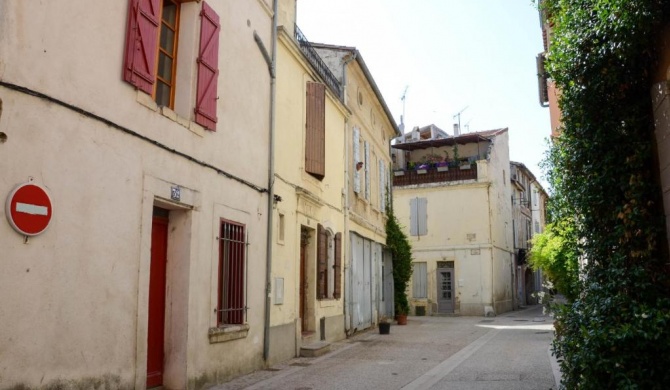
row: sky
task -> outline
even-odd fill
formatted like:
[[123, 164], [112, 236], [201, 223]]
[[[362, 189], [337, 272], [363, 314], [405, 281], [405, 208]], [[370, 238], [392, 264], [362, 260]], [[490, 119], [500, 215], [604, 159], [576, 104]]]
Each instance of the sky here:
[[[543, 49], [541, 29], [538, 12], [531, 0], [297, 0], [297, 24], [310, 42], [356, 47], [360, 52], [397, 123], [404, 111], [405, 133], [414, 127], [434, 124], [451, 134], [459, 112], [462, 133], [509, 127], [510, 159], [525, 164], [547, 188], [539, 164], [544, 157], [550, 131], [549, 110], [539, 105], [535, 58]], [[401, 99], [406, 88], [405, 105]]]

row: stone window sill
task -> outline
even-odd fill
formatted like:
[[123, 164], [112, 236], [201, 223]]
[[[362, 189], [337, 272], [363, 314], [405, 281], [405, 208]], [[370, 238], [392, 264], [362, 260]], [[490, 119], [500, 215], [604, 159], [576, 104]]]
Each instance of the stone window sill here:
[[250, 326], [247, 324], [243, 324], [239, 325], [225, 325], [218, 327], [210, 328], [208, 334], [210, 344], [225, 342], [239, 339], [246, 338], [248, 334]]

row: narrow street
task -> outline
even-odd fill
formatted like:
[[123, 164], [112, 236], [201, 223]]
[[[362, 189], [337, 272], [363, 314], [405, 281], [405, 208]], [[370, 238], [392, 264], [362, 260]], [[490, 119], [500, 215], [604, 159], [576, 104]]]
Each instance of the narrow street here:
[[410, 317], [407, 326], [392, 325], [390, 335], [379, 335], [376, 328], [330, 346], [332, 352], [317, 358], [298, 358], [264, 371], [257, 372], [213, 388], [217, 390], [252, 389], [291, 389], [298, 390], [321, 389], [546, 389], [558, 389], [549, 349], [553, 334], [552, 317], [542, 314], [542, 306], [533, 306], [523, 310], [506, 313], [495, 318], [473, 317]]

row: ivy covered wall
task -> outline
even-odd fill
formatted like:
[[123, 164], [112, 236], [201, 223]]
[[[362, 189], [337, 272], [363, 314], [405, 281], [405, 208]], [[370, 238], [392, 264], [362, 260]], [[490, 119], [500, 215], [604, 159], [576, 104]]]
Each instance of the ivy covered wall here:
[[550, 205], [552, 219], [568, 225], [572, 233], [569, 245], [584, 263], [575, 299], [558, 312], [555, 351], [560, 359], [564, 387], [568, 389], [661, 389], [670, 386], [670, 287], [668, 275], [668, 254], [654, 133], [654, 121], [651, 103], [651, 76], [657, 60], [658, 35], [669, 19], [670, 2], [659, 0], [546, 0], [541, 4], [553, 28], [547, 59], [547, 71], [560, 91], [561, 129], [548, 154], [548, 177], [554, 195]]

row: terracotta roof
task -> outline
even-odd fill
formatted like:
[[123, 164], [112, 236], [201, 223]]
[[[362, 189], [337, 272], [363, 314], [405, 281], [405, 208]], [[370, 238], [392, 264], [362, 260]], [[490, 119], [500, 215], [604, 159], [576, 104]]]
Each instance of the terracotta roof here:
[[424, 149], [433, 147], [452, 146], [456, 144], [460, 144], [462, 145], [470, 143], [476, 143], [485, 141], [489, 141], [493, 138], [508, 131], [508, 128], [500, 128], [491, 130], [469, 133], [436, 140], [428, 140], [400, 143], [391, 146], [392, 148], [411, 151], [412, 150]]

